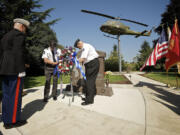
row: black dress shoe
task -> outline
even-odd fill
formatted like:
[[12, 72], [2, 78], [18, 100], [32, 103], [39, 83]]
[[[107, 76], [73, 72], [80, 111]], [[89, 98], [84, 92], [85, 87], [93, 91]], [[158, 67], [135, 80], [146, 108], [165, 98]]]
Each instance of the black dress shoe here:
[[19, 127], [24, 125], [28, 122], [25, 120], [22, 120], [18, 121], [16, 123], [6, 124], [3, 125], [5, 129], [10, 129], [15, 127]]
[[27, 122], [26, 120], [19, 120], [21, 121], [17, 121], [14, 125], [13, 123], [14, 127], [19, 127], [24, 125], [28, 123]]
[[43, 102], [48, 102], [48, 99], [43, 99]]
[[53, 100], [57, 100], [57, 97], [53, 97]]
[[86, 101], [86, 98], [82, 98], [83, 101]]
[[93, 102], [82, 102], [81, 105], [86, 105], [93, 104]]
[[14, 124], [5, 124], [3, 125], [5, 129], [10, 129], [14, 127]]

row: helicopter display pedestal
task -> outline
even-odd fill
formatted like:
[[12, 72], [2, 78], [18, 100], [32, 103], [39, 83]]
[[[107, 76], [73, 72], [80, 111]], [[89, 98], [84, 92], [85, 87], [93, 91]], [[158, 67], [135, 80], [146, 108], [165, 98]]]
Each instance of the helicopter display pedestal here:
[[[99, 53], [99, 59], [98, 57], [100, 65], [100, 66], [98, 75], [96, 81], [96, 90], [97, 88], [96, 94], [99, 95], [108, 96], [112, 96], [113, 94], [112, 88], [110, 87], [105, 87], [104, 78], [104, 58], [106, 57], [106, 53], [101, 51], [97, 51], [98, 55]], [[85, 86], [85, 81], [84, 81], [82, 76], [78, 70], [76, 69], [74, 69], [72, 73], [72, 84], [77, 90], [78, 91], [79, 91], [84, 93], [86, 89]], [[85, 67], [84, 66], [82, 67], [85, 72]]]

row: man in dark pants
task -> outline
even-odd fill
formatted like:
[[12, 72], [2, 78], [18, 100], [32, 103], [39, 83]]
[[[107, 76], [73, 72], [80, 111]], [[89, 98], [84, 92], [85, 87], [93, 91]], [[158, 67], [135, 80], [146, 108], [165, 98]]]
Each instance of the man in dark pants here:
[[3, 78], [2, 83], [3, 94], [2, 103], [2, 119], [5, 128], [10, 128], [19, 126], [23, 125], [27, 123], [26, 120], [21, 120], [20, 117], [21, 116], [22, 92], [23, 87], [25, 72], [25, 43], [25, 37], [26, 29], [29, 27], [30, 23], [26, 20], [18, 18], [13, 20], [14, 22], [14, 29], [7, 33], [2, 39], [0, 45], [1, 56], [0, 57], [0, 74]]
[[53, 75], [53, 84], [52, 95], [54, 100], [57, 100], [57, 87], [58, 79], [57, 74], [58, 73], [54, 74], [54, 70], [56, 66], [58, 63], [58, 58], [61, 54], [61, 50], [56, 48], [56, 43], [53, 41], [51, 41], [49, 47], [45, 49], [44, 50], [42, 57], [44, 61], [45, 65], [45, 72], [46, 80], [44, 90], [44, 102], [47, 102], [49, 97], [50, 88], [51, 78]]
[[86, 72], [85, 70], [86, 80], [86, 96], [83, 103], [81, 104], [84, 105], [93, 104], [94, 102], [94, 97], [96, 93], [96, 80], [99, 70], [99, 62], [98, 57], [99, 57], [95, 49], [92, 45], [85, 43], [78, 39], [75, 43], [74, 46], [77, 48], [82, 49], [82, 52], [80, 57], [79, 60], [80, 63], [84, 63]]

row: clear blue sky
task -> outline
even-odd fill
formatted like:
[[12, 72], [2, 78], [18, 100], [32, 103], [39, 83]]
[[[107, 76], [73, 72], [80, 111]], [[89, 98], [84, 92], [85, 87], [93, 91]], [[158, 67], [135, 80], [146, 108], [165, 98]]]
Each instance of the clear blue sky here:
[[[134, 24], [122, 21], [124, 24], [130, 26], [132, 30], [141, 31], [145, 29], [149, 30], [153, 26], [159, 26], [161, 18], [161, 14], [166, 10], [166, 5], [169, 5], [169, 0], [43, 0], [39, 3], [43, 5], [40, 11], [51, 8], [56, 8], [50, 15], [47, 19], [47, 21], [52, 20], [58, 18], [62, 19], [52, 26], [53, 29], [56, 33], [58, 40], [60, 44], [69, 46], [73, 46], [75, 39], [79, 38], [83, 41], [91, 44], [98, 50], [104, 51], [109, 55], [112, 50], [114, 44], [117, 44], [117, 41], [103, 36], [103, 33], [99, 30], [99, 26], [109, 19], [97, 16], [80, 12], [81, 9], [84, 9], [98, 12], [111, 15], [117, 17], [125, 18], [145, 23], [150, 26], [147, 28]], [[134, 36], [121, 36], [121, 51], [123, 56], [126, 61], [132, 61], [134, 57], [138, 54], [140, 47], [144, 40], [147, 40], [152, 47], [152, 40], [158, 38], [157, 34], [153, 32], [150, 37], [144, 37], [134, 38]]]

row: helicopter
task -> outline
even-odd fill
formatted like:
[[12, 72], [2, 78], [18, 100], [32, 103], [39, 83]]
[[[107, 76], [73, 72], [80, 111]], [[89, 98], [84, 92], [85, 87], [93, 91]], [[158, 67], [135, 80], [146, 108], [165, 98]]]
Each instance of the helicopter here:
[[119, 21], [125, 21], [133, 23], [147, 27], [149, 25], [135, 21], [129, 20], [130, 19], [125, 19], [117, 17], [110, 16], [105, 14], [100, 13], [86, 10], [81, 10], [81, 12], [88, 13], [88, 14], [92, 14], [104, 17], [111, 19], [112, 20], [109, 20], [102, 25], [101, 24], [100, 30], [105, 33], [107, 33], [111, 35], [116, 35], [117, 37], [117, 38], [106, 35], [103, 36], [109, 37], [115, 39], [119, 40], [118, 41], [118, 49], [119, 65], [119, 72], [120, 74], [122, 70], [121, 57], [120, 40], [120, 36], [123, 35], [134, 35], [136, 38], [140, 36], [150, 36], [152, 31], [155, 28], [153, 28], [149, 31], [145, 30], [141, 32], [137, 32], [129, 29], [131, 28], [125, 25], [121, 22]]
[[150, 36], [152, 31], [152, 29], [149, 31], [145, 30], [141, 32], [137, 32], [129, 29], [131, 28], [125, 25], [121, 22], [120, 23], [120, 19], [122, 21], [126, 21], [140, 25], [147, 27], [149, 25], [142, 23], [138, 22], [127, 19], [119, 18], [120, 17], [115, 17], [100, 13], [86, 10], [81, 10], [81, 12], [92, 14], [108, 18], [109, 18], [113, 20], [109, 20], [102, 25], [101, 24], [100, 30], [103, 32], [113, 35], [118, 35], [116, 36], [125, 35], [135, 35], [136, 38], [140, 36]]

